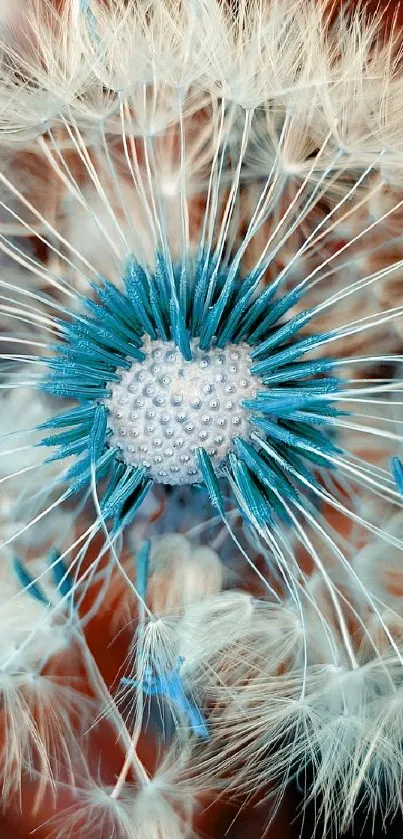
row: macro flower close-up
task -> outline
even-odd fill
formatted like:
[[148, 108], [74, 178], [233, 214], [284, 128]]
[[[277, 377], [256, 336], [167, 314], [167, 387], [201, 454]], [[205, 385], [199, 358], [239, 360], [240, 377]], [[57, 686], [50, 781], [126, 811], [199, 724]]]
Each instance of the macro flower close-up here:
[[305, 0], [13, 0], [0, 4], [0, 747], [0, 839], [217, 839], [399, 836], [403, 828], [403, 239], [403, 20], [398, 7]]

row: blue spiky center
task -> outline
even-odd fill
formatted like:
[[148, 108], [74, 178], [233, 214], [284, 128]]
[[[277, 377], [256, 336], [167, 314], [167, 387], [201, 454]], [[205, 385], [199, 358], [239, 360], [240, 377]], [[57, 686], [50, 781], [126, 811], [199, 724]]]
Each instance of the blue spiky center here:
[[308, 354], [332, 336], [320, 334], [300, 335], [312, 318], [310, 310], [289, 316], [300, 297], [298, 291], [280, 295], [276, 283], [258, 294], [259, 274], [253, 274], [241, 280], [234, 266], [221, 270], [202, 255], [193, 266], [175, 266], [158, 256], [154, 274], [146, 271], [131, 259], [124, 274], [124, 292], [105, 280], [92, 285], [98, 299], [83, 298], [87, 314], [72, 313], [70, 321], [58, 322], [65, 339], [55, 346], [54, 358], [47, 362], [51, 371], [41, 387], [49, 393], [75, 401], [78, 405], [44, 424], [53, 431], [40, 444], [59, 447], [54, 458], [76, 458], [65, 476], [68, 486], [66, 497], [87, 486], [107, 482], [99, 500], [102, 516], [120, 526], [129, 521], [153, 482], [176, 484], [204, 482], [214, 503], [222, 512], [223, 506], [219, 477], [228, 477], [244, 512], [249, 510], [252, 518], [267, 523], [274, 512], [282, 516], [283, 498], [288, 505], [317, 480], [315, 471], [332, 467], [332, 457], [339, 452], [333, 441], [332, 420], [339, 413], [332, 401], [341, 381], [328, 375], [334, 364], [332, 358], [314, 358]]

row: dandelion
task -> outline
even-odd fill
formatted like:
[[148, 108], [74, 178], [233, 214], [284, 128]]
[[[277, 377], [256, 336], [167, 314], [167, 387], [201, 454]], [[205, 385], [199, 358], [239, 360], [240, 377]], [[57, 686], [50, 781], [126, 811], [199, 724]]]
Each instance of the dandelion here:
[[[24, 144], [35, 129], [35, 151], [58, 180], [64, 201], [85, 209], [120, 268], [120, 289], [92, 269], [86, 257], [33, 204], [30, 197], [3, 174], [3, 187], [47, 229], [41, 239], [64, 267], [58, 275], [5, 245], [26, 268], [56, 290], [63, 303], [26, 289], [25, 296], [57, 314], [47, 321], [55, 336], [46, 355], [33, 356], [32, 363], [49, 369], [35, 385], [69, 403], [69, 408], [41, 427], [48, 432], [41, 445], [60, 448], [46, 463], [75, 456], [78, 462], [60, 475], [62, 502], [106, 476], [110, 479], [96, 500], [98, 523], [111, 520], [115, 533], [128, 525], [152, 485], [204, 483], [219, 512], [225, 516], [220, 478], [227, 478], [242, 512], [257, 528], [265, 529], [273, 519], [289, 520], [288, 504], [298, 515], [309, 497], [345, 507], [336, 494], [317, 487], [317, 473], [340, 471], [348, 481], [353, 471], [372, 490], [365, 464], [352, 466], [357, 454], [343, 448], [343, 429], [352, 427], [344, 416], [353, 383], [343, 377], [344, 365], [367, 367], [370, 357], [337, 358], [337, 341], [397, 319], [400, 309], [344, 323], [342, 327], [315, 332], [315, 318], [377, 282], [378, 271], [328, 296], [327, 267], [347, 249], [345, 244], [288, 287], [288, 262], [264, 288], [268, 268], [301, 221], [314, 216], [313, 228], [298, 251], [311, 256], [350, 214], [349, 202], [365, 206], [376, 187], [366, 186], [373, 171], [383, 172], [386, 152], [375, 129], [371, 143], [379, 145], [361, 172], [350, 142], [341, 144], [340, 130], [324, 119], [349, 80], [343, 50], [333, 59], [335, 33], [321, 24], [322, 49], [329, 65], [320, 86], [309, 62], [294, 83], [316, 88], [313, 104], [303, 101], [301, 118], [313, 136], [294, 198], [281, 215], [280, 181], [295, 180], [296, 172], [286, 172], [295, 132], [285, 91], [268, 89], [254, 105], [236, 102], [234, 91], [218, 96], [210, 80], [217, 55], [196, 49], [204, 28], [210, 25], [205, 7], [195, 18], [183, 9], [178, 34], [170, 30], [179, 11], [156, 4], [150, 20], [131, 6], [95, 7], [77, 16], [68, 3], [60, 16], [50, 15], [46, 37], [31, 46], [42, 52], [43, 69], [21, 49], [13, 56], [31, 89], [35, 72], [44, 90], [55, 84], [54, 70], [64, 74], [65, 103], [54, 94], [58, 140], [49, 113], [40, 125], [3, 127], [3, 145]], [[226, 12], [214, 9], [225, 43], [249, 57], [250, 41], [259, 46], [250, 87], [265, 79], [258, 58], [285, 29], [289, 63], [300, 48], [305, 15], [320, 16], [308, 7], [300, 9], [295, 20], [280, 24], [279, 7], [273, 5], [263, 28], [258, 26], [257, 6], [229, 32]], [[167, 85], [175, 86], [169, 72], [155, 80], [156, 103], [147, 102], [152, 90], [146, 80], [133, 78], [132, 50], [139, 45], [155, 59], [155, 43], [162, 45], [163, 25], [172, 35], [172, 60], [181, 95], [166, 123], [155, 129], [153, 119], [166, 107]], [[278, 143], [241, 243], [233, 241], [232, 230], [241, 206], [244, 189], [263, 181], [247, 166], [258, 140], [271, 148], [275, 129]], [[368, 120], [377, 100], [396, 84], [391, 68], [394, 53], [389, 46], [370, 53], [371, 25], [354, 59], [363, 64], [366, 54], [377, 79], [374, 93], [362, 66]], [[146, 227], [150, 256], [141, 252], [120, 187], [133, 193]], [[200, 223], [192, 219], [193, 188], [186, 183], [187, 162], [197, 151], [204, 156], [204, 181], [197, 189]], [[249, 246], [279, 211], [279, 219], [266, 234], [266, 242], [250, 269], [242, 269]], [[81, 114], [108, 80], [110, 91], [103, 113]], [[357, 20], [338, 24], [348, 52], [356, 37]], [[72, 289], [72, 269], [84, 279], [96, 300]], [[168, 220], [174, 195], [179, 222], [172, 246]], [[165, 188], [159, 160], [173, 169], [177, 183]], [[26, 20], [34, 33], [44, 23], [35, 4]], [[325, 293], [321, 303], [310, 307], [309, 290], [320, 285]], [[316, 210], [325, 195], [331, 207], [317, 222]], [[59, 26], [64, 41], [51, 56], [47, 42], [54, 43]], [[116, 80], [126, 67], [126, 100]], [[205, 129], [201, 140], [192, 133], [199, 118]], [[357, 239], [368, 236], [379, 220], [362, 228]], [[131, 35], [119, 42], [120, 29], [130, 22]], [[387, 167], [397, 165], [398, 153], [387, 152]], [[381, 215], [382, 222], [399, 209], [399, 201]], [[146, 95], [143, 114], [136, 101], [141, 89]], [[31, 101], [41, 107], [40, 95], [30, 90]], [[394, 497], [385, 480], [378, 491]], [[4, 94], [13, 90], [10, 69]], [[185, 52], [190, 30], [195, 48]], [[109, 220], [97, 217], [97, 201]], [[85, 188], [97, 195], [94, 208]], [[380, 65], [386, 54], [390, 59], [381, 74]], [[317, 137], [313, 121], [323, 125]], [[17, 213], [23, 229], [29, 224]], [[304, 311], [292, 314], [300, 302]], [[376, 436], [370, 425], [364, 432]]]
[[[0, 77], [1, 218], [0, 247], [7, 269], [1, 278], [2, 404], [1, 482], [11, 511], [2, 530], [2, 550], [24, 551], [36, 529], [52, 538], [63, 522], [56, 567], [65, 571], [55, 584], [84, 652], [84, 632], [118, 575], [128, 597], [116, 598], [123, 615], [132, 600], [130, 670], [120, 678], [117, 698], [100, 681], [88, 650], [84, 655], [127, 753], [115, 788], [104, 796], [111, 836], [145, 836], [145, 799], [155, 811], [155, 835], [186, 836], [192, 822], [153, 785], [136, 752], [145, 723], [145, 699], [175, 720], [173, 742], [184, 745], [184, 769], [197, 787], [194, 759], [198, 755], [200, 785], [231, 776], [233, 789], [254, 789], [276, 782], [282, 790], [301, 765], [311, 764], [326, 820], [347, 827], [362, 796], [375, 808], [386, 788], [386, 813], [401, 806], [398, 716], [402, 659], [399, 592], [391, 591], [387, 562], [398, 568], [403, 543], [400, 531], [401, 477], [400, 453], [401, 329], [403, 310], [398, 294], [402, 268], [400, 226], [402, 209], [401, 50], [395, 26], [385, 35], [382, 18], [358, 12], [329, 14], [322, 4], [257, 0], [236, 9], [213, 0], [133, 2], [65, 0], [57, 11], [40, 0], [28, 0], [22, 18], [3, 35]], [[58, 617], [60, 606], [42, 604], [36, 576], [24, 581], [24, 561], [15, 567], [36, 608]], [[130, 797], [130, 818], [123, 802], [132, 771], [142, 792]], [[186, 531], [180, 504], [195, 519]], [[120, 701], [130, 704], [131, 721], [123, 718]]]

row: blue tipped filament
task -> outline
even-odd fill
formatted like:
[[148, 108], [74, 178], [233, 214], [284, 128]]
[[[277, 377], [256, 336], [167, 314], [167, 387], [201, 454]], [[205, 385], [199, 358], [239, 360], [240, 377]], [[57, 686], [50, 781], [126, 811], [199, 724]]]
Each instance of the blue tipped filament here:
[[[189, 727], [193, 732], [197, 736], [204, 739], [208, 737], [208, 729], [202, 715], [194, 701], [187, 696], [180, 674], [180, 670], [184, 661], [183, 657], [179, 657], [175, 667], [172, 671], [164, 673], [157, 673], [153, 674], [151, 670], [146, 672], [141, 686], [144, 694], [149, 697], [158, 696], [170, 706], [177, 709], [187, 720]], [[138, 687], [138, 681], [128, 678], [122, 678], [122, 685], [130, 687]]]
[[[72, 594], [73, 584], [66, 563], [61, 559], [58, 551], [54, 550], [49, 554], [48, 563], [51, 583], [64, 599], [68, 597]], [[18, 580], [22, 587], [32, 598], [49, 607], [50, 602], [41, 586], [32, 576], [23, 562], [18, 557], [14, 557], [13, 562], [13, 568]]]

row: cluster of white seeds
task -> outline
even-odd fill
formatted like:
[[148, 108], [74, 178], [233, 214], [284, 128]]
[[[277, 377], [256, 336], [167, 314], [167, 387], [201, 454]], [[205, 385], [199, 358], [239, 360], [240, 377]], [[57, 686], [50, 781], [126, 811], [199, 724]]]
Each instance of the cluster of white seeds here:
[[129, 464], [146, 467], [149, 475], [157, 482], [171, 485], [195, 483], [201, 479], [195, 450], [202, 446], [211, 457], [216, 474], [222, 475], [224, 465], [234, 437], [248, 438], [250, 434], [249, 412], [243, 407], [243, 400], [252, 399], [259, 387], [259, 380], [250, 373], [250, 349], [247, 344], [229, 345], [223, 349], [213, 348], [208, 351], [201, 351], [194, 339], [191, 343], [193, 361], [187, 362], [173, 343], [147, 339], [143, 347], [146, 357], [144, 361], [134, 361], [130, 369], [121, 372], [120, 381], [112, 386], [107, 405], [109, 413], [109, 426], [112, 431], [110, 443], [120, 447], [124, 461]]

